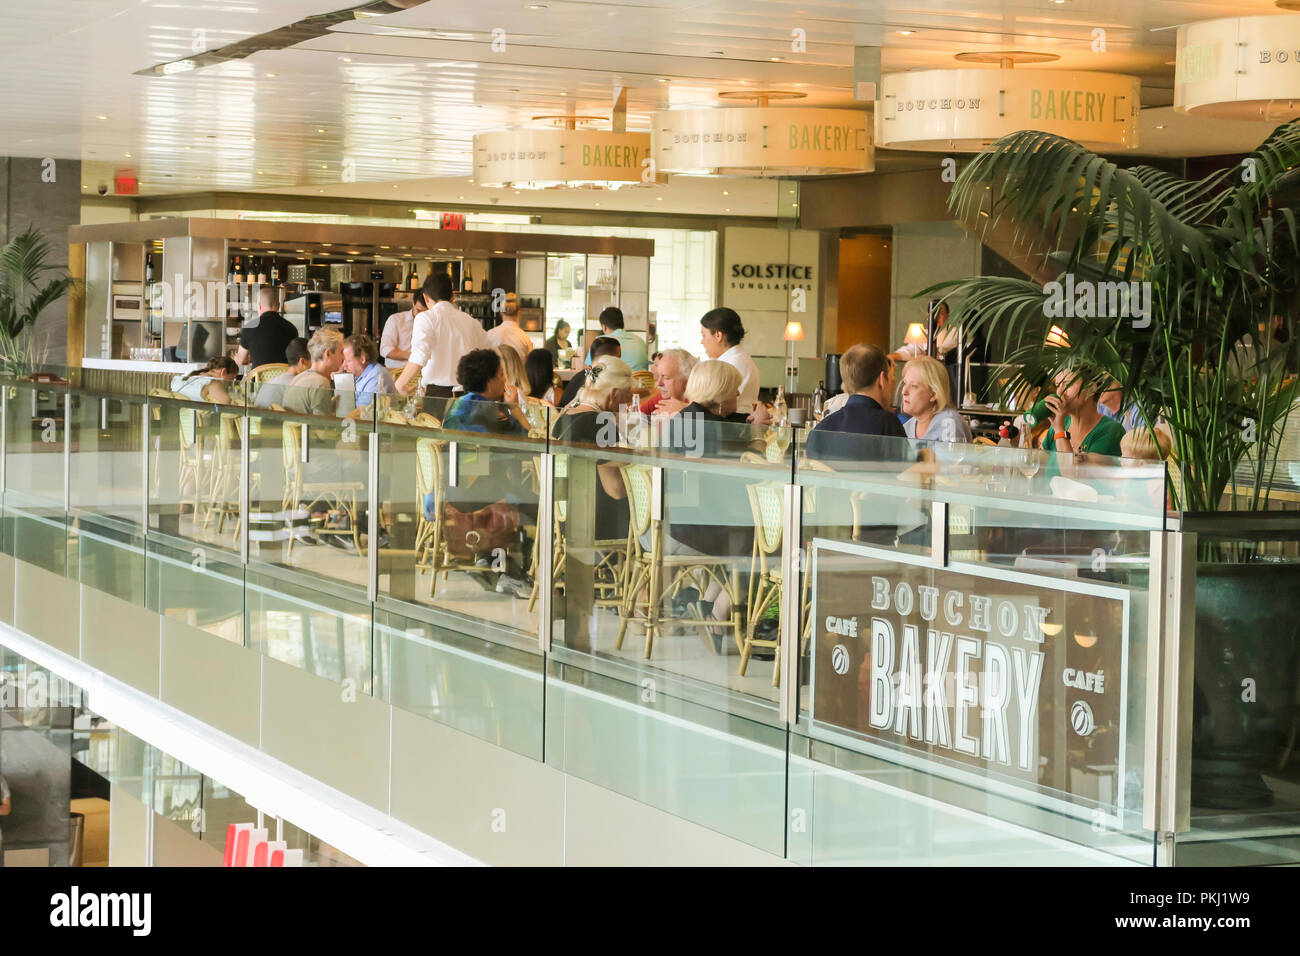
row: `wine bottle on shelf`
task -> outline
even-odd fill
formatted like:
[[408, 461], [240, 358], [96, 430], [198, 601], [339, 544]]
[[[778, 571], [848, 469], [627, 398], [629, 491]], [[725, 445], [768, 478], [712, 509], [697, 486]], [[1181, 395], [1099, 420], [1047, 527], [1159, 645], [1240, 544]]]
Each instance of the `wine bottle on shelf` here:
[[279, 273], [278, 262], [273, 259], [270, 268], [270, 281], [273, 286], [279, 286]]
[[265, 257], [259, 257], [257, 271], [257, 284], [262, 285], [267, 283], [266, 264]]
[[470, 263], [466, 261], [463, 272], [463, 279], [462, 286], [464, 292], [472, 292], [472, 268]]
[[414, 263], [411, 263], [407, 281], [408, 286], [408, 290], [413, 292], [419, 289], [418, 269]]
[[153, 259], [152, 252], [146, 254], [145, 267], [145, 284], [152, 284], [153, 280]]
[[237, 285], [243, 282], [242, 260], [240, 256], [236, 255], [233, 260], [232, 273], [231, 281]]

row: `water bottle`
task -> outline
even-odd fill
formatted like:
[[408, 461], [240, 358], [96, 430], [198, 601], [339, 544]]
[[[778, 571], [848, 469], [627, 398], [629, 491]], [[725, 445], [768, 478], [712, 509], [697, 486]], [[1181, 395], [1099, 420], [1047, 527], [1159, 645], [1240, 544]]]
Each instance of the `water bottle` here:
[[820, 419], [823, 413], [827, 395], [824, 382], [819, 381], [819, 384], [812, 397], [812, 411], [814, 417]]

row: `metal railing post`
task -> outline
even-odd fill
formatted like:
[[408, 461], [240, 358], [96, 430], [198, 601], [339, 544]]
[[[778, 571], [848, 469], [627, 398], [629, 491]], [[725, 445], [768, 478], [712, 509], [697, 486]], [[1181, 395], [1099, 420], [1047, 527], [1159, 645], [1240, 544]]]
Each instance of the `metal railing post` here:
[[932, 559], [934, 565], [941, 568], [948, 567], [950, 556], [949, 521], [948, 503], [941, 501], [932, 501], [931, 507], [932, 535], [931, 539]]
[[534, 576], [537, 583], [539, 599], [539, 648], [544, 653], [550, 653], [553, 628], [553, 593], [554, 533], [555, 529], [554, 512], [554, 453], [546, 452], [540, 455], [538, 520], [537, 525], [537, 565], [534, 569]]
[[72, 394], [70, 390], [65, 395], [63, 422], [63, 506], [65, 514], [65, 519], [71, 508], [70, 469], [70, 434]]
[[250, 527], [251, 495], [251, 422], [246, 405], [243, 410], [243, 427], [241, 431], [239, 499], [240, 522], [241, 526], [240, 551], [241, 564], [246, 566], [249, 560], [251, 531]]
[[[779, 712], [781, 720], [791, 725], [797, 721], [797, 709], [799, 661], [801, 656], [800, 639], [802, 627], [802, 574], [810, 572], [803, 548], [802, 531], [802, 486], [788, 482], [783, 489], [783, 515], [784, 519], [779, 632], [780, 684]], [[747, 622], [747, 626], [753, 627], [756, 622]]]
[[149, 526], [150, 454], [152, 440], [151, 429], [151, 409], [147, 395], [142, 405], [141, 444], [142, 493], [141, 530], [142, 535], [147, 535]]
[[1146, 725], [1144, 771], [1143, 827], [1157, 834], [1158, 865], [1173, 865], [1174, 834], [1190, 829], [1191, 742], [1195, 635], [1195, 584], [1197, 534], [1173, 530], [1152, 532], [1149, 584]]
[[372, 604], [377, 598], [379, 514], [379, 435], [373, 426], [369, 435], [368, 456], [368, 483], [367, 500], [368, 504], [367, 525], [367, 598]]

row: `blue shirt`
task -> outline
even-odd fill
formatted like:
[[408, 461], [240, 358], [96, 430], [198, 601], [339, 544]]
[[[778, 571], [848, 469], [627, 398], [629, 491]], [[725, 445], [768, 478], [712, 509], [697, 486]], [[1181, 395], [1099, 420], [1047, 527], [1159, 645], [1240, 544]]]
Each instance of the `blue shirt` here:
[[374, 394], [396, 394], [396, 389], [390, 373], [385, 367], [377, 363], [368, 363], [365, 369], [355, 382], [356, 398], [357, 406], [367, 406], [371, 404]]
[[456, 400], [444, 420], [444, 428], [453, 430], [510, 435], [526, 435], [528, 430], [502, 406], [485, 398], [481, 393], [466, 393]]
[[[601, 335], [613, 338], [619, 341], [621, 348], [621, 358], [634, 372], [648, 370], [648, 355], [646, 343], [637, 335], [624, 329], [618, 329]], [[585, 365], [590, 366], [592, 362], [589, 350]]]

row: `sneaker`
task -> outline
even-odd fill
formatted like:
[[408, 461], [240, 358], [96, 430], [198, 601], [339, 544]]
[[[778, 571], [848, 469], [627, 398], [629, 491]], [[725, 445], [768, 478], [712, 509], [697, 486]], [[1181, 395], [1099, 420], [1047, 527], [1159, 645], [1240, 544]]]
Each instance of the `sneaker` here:
[[485, 591], [496, 591], [496, 579], [493, 574], [487, 571], [476, 570], [466, 572], [468, 576], [481, 586]]
[[503, 573], [498, 579], [495, 586], [496, 592], [510, 594], [518, 598], [531, 598], [533, 588], [527, 582]]
[[[756, 626], [754, 634], [755, 639], [776, 641], [779, 637], [779, 622], [775, 617], [761, 619]], [[754, 647], [751, 651], [751, 659], [760, 661], [773, 660], [775, 656], [775, 648], [767, 647]]]

